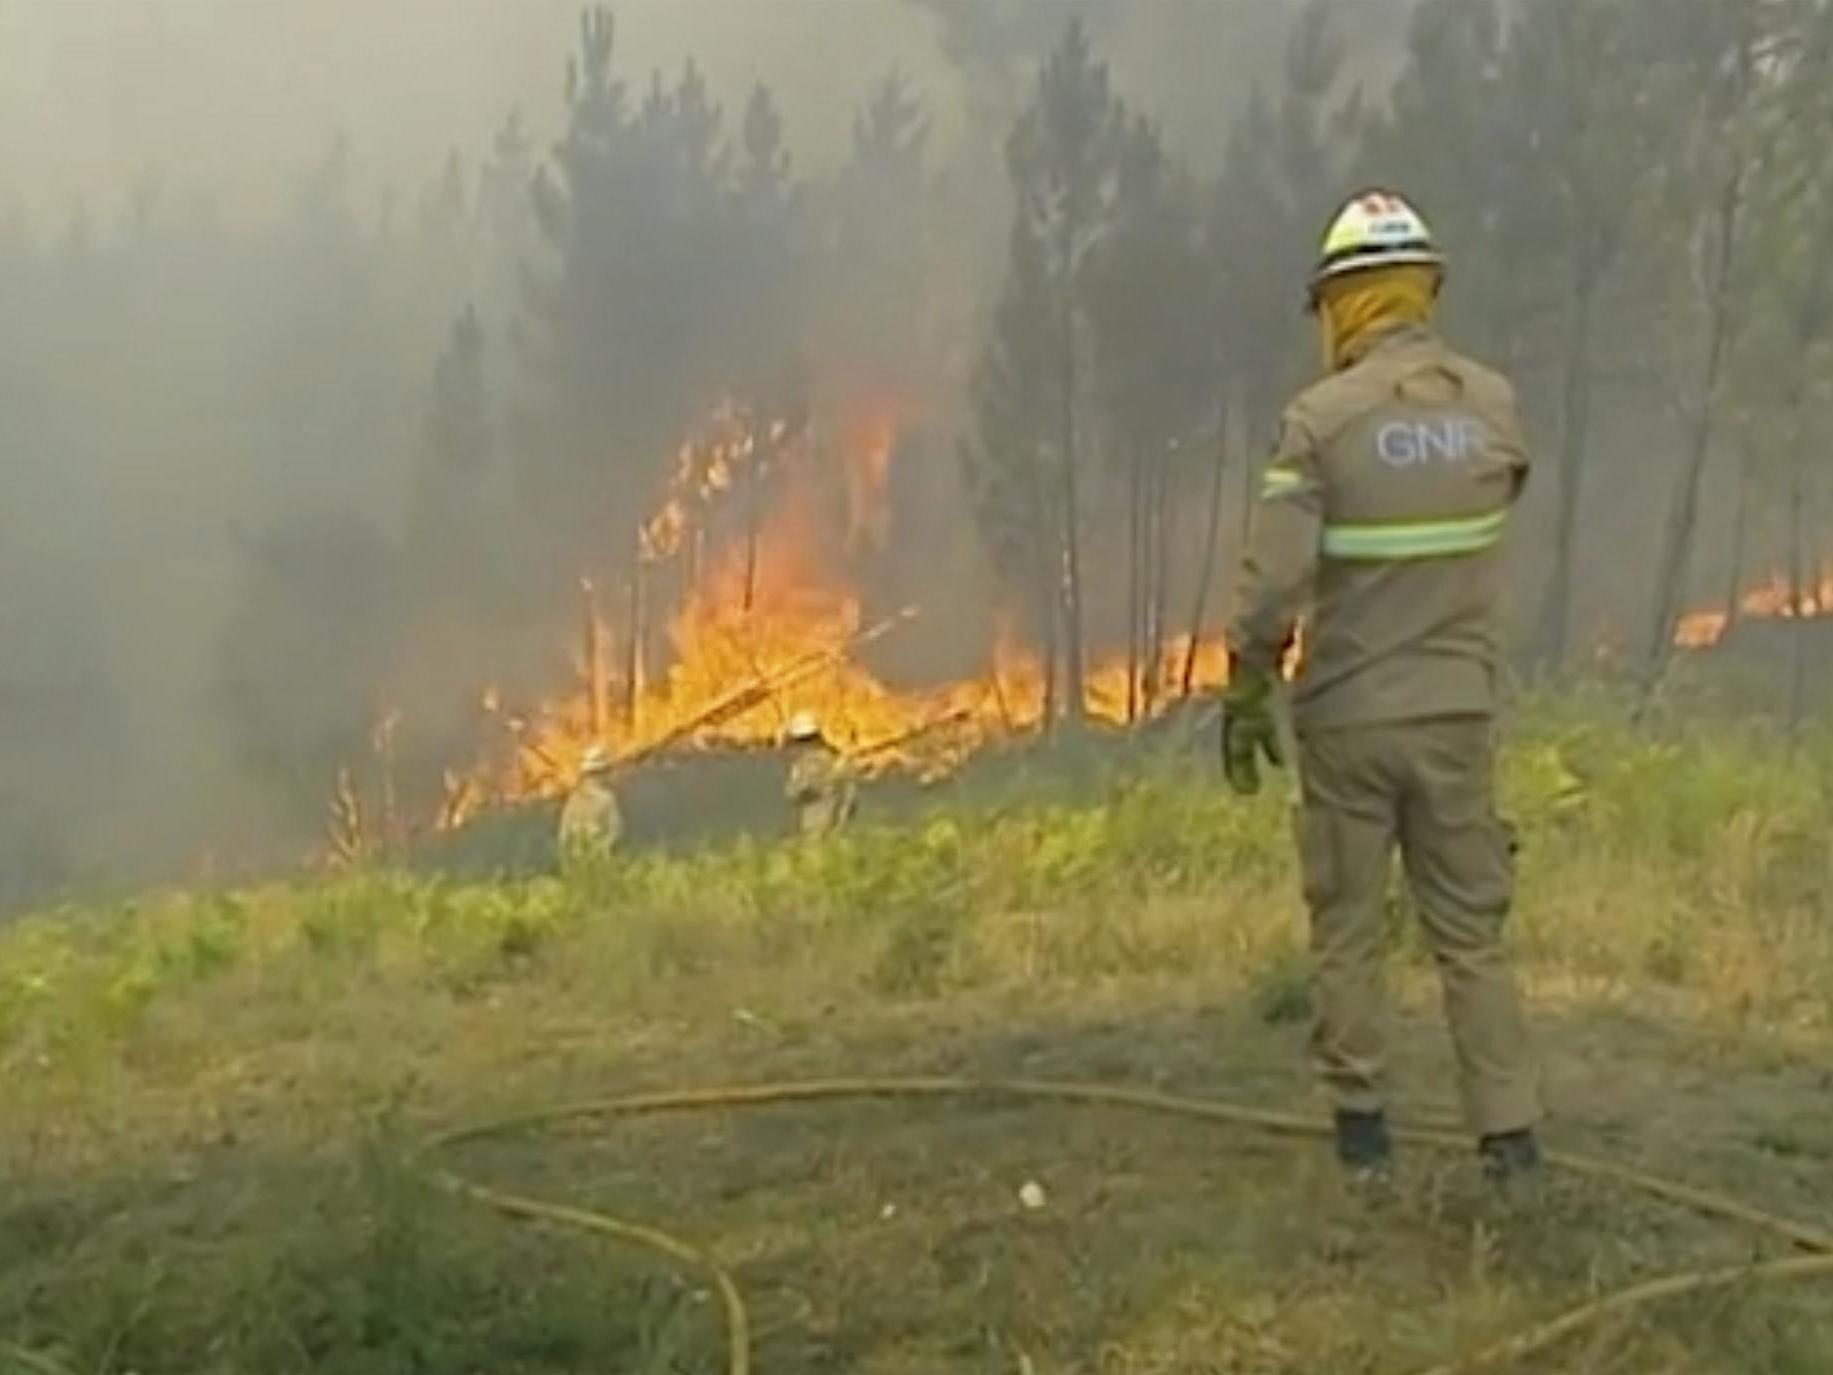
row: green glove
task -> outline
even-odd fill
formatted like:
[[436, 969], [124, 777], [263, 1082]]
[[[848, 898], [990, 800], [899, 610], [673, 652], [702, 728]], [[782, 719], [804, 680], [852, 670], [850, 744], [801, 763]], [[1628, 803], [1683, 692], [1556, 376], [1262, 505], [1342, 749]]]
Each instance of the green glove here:
[[1259, 756], [1264, 754], [1269, 763], [1277, 767], [1284, 763], [1272, 708], [1273, 676], [1271, 670], [1250, 668], [1237, 662], [1231, 664], [1230, 678], [1223, 698], [1222, 759], [1225, 778], [1236, 793], [1246, 796], [1256, 794], [1260, 787]]

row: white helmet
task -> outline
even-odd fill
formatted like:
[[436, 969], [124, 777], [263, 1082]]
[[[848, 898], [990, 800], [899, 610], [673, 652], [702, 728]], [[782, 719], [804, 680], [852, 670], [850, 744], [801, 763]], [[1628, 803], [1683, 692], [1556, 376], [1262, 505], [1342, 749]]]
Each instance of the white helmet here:
[[786, 729], [787, 738], [792, 742], [803, 743], [819, 740], [822, 734], [819, 721], [813, 712], [804, 710], [796, 712], [791, 718]]
[[610, 754], [602, 745], [594, 744], [584, 752], [579, 766], [581, 775], [586, 776], [608, 772], [612, 769], [612, 760]]
[[1377, 188], [1358, 193], [1341, 208], [1328, 227], [1310, 283], [1311, 304], [1315, 307], [1323, 283], [1337, 277], [1364, 270], [1401, 265], [1429, 266], [1443, 272], [1445, 261], [1425, 220], [1406, 199], [1393, 192]]

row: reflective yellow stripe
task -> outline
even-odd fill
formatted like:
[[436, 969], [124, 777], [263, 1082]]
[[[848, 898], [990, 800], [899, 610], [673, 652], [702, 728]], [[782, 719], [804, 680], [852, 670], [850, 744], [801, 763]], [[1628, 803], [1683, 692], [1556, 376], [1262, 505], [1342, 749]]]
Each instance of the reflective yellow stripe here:
[[1337, 559], [1382, 561], [1437, 557], [1475, 553], [1490, 548], [1499, 541], [1505, 529], [1508, 512], [1504, 509], [1478, 516], [1442, 521], [1345, 524], [1326, 525], [1323, 534], [1323, 554]]
[[1261, 490], [1262, 500], [1270, 500], [1289, 495], [1305, 487], [1305, 480], [1302, 475], [1289, 469], [1274, 467], [1267, 469], [1263, 475]]

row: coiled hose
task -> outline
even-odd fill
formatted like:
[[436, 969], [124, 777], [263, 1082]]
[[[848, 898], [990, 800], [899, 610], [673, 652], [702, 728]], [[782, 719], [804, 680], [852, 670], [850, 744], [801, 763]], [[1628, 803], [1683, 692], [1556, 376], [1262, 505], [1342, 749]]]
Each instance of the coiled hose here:
[[[848, 1100], [971, 1097], [1108, 1106], [1221, 1123], [1289, 1137], [1329, 1137], [1333, 1127], [1311, 1118], [1226, 1102], [1122, 1086], [1014, 1079], [868, 1077], [663, 1091], [561, 1105], [443, 1131], [423, 1143], [429, 1155], [460, 1144], [579, 1119], [610, 1118]], [[1743, 1266], [1688, 1271], [1631, 1286], [1573, 1308], [1508, 1339], [1418, 1373], [1422, 1375], [1478, 1375], [1539, 1354], [1599, 1320], [1663, 1300], [1741, 1285], [1833, 1276], [1833, 1233], [1753, 1207], [1733, 1198], [1606, 1161], [1564, 1152], [1547, 1155], [1549, 1166], [1627, 1187], [1707, 1215], [1769, 1232], [1810, 1254]], [[596, 1212], [516, 1195], [438, 1168], [435, 1176], [452, 1191], [507, 1216], [605, 1236], [651, 1250], [684, 1267], [704, 1272], [720, 1295], [725, 1317], [728, 1375], [751, 1375], [750, 1322], [744, 1299], [730, 1273], [712, 1255], [663, 1231]], [[1457, 1132], [1428, 1128], [1407, 1128], [1394, 1132], [1400, 1142], [1468, 1151], [1469, 1141]]]

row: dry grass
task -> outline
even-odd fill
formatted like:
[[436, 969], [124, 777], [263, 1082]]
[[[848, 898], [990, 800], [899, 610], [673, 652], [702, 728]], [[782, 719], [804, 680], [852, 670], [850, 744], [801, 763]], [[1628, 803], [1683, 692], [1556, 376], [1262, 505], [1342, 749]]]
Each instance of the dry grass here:
[[[1133, 1080], [1284, 1105], [1302, 1096], [1303, 968], [1280, 802], [1240, 806], [1204, 770], [1161, 764], [1092, 798], [1034, 797], [818, 845], [622, 863], [567, 883], [461, 884], [385, 874], [50, 915], [0, 933], [0, 1335], [86, 1372], [705, 1370], [716, 1334], [705, 1298], [635, 1258], [514, 1229], [427, 1191], [405, 1156], [420, 1124], [647, 1085], [871, 1070], [1011, 1072]], [[476, 1148], [470, 1168], [533, 1192], [665, 1221], [733, 1262], [760, 1312], [762, 1372], [1403, 1372], [1593, 1289], [1682, 1264], [1745, 1258], [1751, 1239], [1585, 1186], [1563, 1187], [1534, 1221], [1498, 1229], [1462, 1162], [1408, 1161], [1399, 1199], [1377, 1216], [1342, 1196], [1323, 1152], [1112, 1115], [1033, 1109], [863, 1107], [647, 1123]], [[1528, 839], [1517, 933], [1541, 1017], [1561, 1138], [1830, 1221], [1833, 1135], [1822, 1128], [1833, 982], [1824, 754], [1783, 751], [1753, 734], [1638, 739], [1592, 703], [1534, 714], [1509, 757], [1509, 797]], [[1810, 1291], [1738, 1294], [1601, 1335], [1547, 1370], [1791, 1374], [1833, 1370], [1833, 1301]], [[1400, 1082], [1410, 1112], [1443, 1118], [1452, 1100], [1417, 942], [1396, 923]], [[1015, 1201], [1028, 1178], [1051, 1200], [1035, 1214]]]

